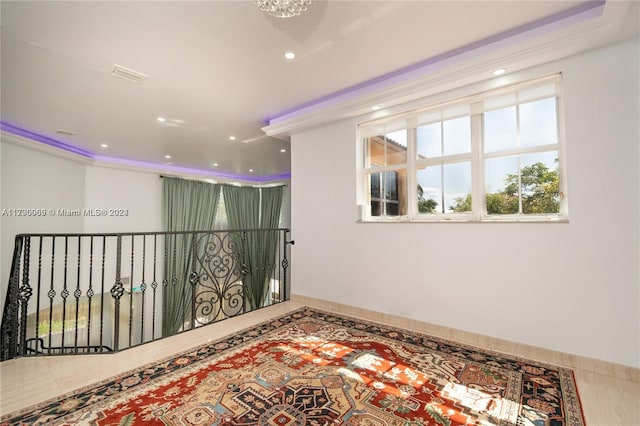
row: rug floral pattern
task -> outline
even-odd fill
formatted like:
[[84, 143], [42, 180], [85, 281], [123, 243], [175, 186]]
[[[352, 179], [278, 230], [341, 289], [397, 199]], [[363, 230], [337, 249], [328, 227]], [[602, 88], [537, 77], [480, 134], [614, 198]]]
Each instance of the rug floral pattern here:
[[584, 422], [572, 371], [476, 348], [392, 327], [305, 308], [164, 361], [143, 367], [74, 393], [4, 417], [1, 424], [58, 425], [253, 425], [276, 426], [311, 425], [395, 426], [424, 425], [562, 425], [581, 426]]

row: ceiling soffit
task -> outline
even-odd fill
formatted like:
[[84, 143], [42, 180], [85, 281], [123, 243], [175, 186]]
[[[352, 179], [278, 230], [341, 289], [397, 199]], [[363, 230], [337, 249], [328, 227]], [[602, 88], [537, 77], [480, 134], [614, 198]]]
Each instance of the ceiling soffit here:
[[[628, 1], [587, 4], [546, 20], [477, 43], [471, 46], [429, 59], [408, 68], [325, 97], [317, 101], [301, 106], [270, 120], [268, 125], [261, 129], [268, 135], [280, 137], [286, 136], [334, 121], [370, 113], [373, 104], [392, 113], [395, 106], [492, 78], [492, 71], [499, 67], [508, 66], [509, 74], [604, 45], [620, 36], [620, 29], [631, 5]], [[385, 112], [378, 111], [376, 118]], [[502, 77], [503, 81], [508, 81], [508, 77]]]

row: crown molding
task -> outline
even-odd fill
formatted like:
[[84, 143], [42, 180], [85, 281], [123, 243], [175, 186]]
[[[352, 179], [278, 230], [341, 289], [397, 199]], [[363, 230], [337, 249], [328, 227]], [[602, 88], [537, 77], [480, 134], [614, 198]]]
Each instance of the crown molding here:
[[51, 146], [44, 143], [36, 141], [27, 137], [19, 135], [3, 130], [2, 130], [0, 134], [2, 142], [5, 142], [17, 146], [38, 152], [84, 164], [93, 164], [94, 162], [92, 157], [67, 150]]
[[172, 165], [166, 165], [102, 156], [96, 156], [93, 165], [97, 166], [122, 170], [126, 170], [144, 172], [166, 176], [172, 176], [190, 179], [204, 180], [222, 183], [227, 183], [245, 185], [258, 185], [258, 186], [288, 181], [291, 177], [290, 173], [275, 176], [257, 177], [253, 179], [248, 179], [241, 176], [216, 172], [203, 170], [198, 170]]
[[415, 70], [377, 82], [344, 94], [340, 94], [273, 119], [262, 129], [267, 135], [275, 137], [287, 136], [335, 121], [371, 113], [373, 104], [385, 109], [493, 78], [492, 70], [507, 66], [510, 74], [577, 54], [618, 41], [620, 31], [627, 16], [631, 3], [624, 1], [606, 1], [595, 17], [583, 12], [554, 23], [542, 26], [455, 54], [434, 60]]

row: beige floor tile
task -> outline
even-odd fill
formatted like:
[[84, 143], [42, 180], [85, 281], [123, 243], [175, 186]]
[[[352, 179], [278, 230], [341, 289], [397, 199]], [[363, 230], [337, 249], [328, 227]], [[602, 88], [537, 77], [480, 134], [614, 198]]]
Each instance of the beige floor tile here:
[[37, 358], [24, 358], [0, 363], [0, 414], [5, 414], [66, 393], [149, 363], [166, 358], [294, 310], [306, 305], [342, 314], [404, 328], [490, 349], [567, 367], [574, 369], [577, 384], [587, 425], [592, 426], [640, 426], [640, 371], [636, 369], [486, 337], [411, 320], [320, 300], [294, 296], [291, 301], [259, 310], [251, 313], [139, 347], [108, 355], [61, 356]]

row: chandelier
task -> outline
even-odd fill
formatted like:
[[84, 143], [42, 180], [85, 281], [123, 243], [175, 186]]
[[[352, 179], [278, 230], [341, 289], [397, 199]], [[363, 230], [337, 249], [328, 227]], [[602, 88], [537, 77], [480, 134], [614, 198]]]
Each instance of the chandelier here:
[[311, 4], [311, 0], [256, 0], [256, 3], [261, 10], [273, 16], [281, 18], [287, 18], [296, 16], [307, 10], [307, 6]]

